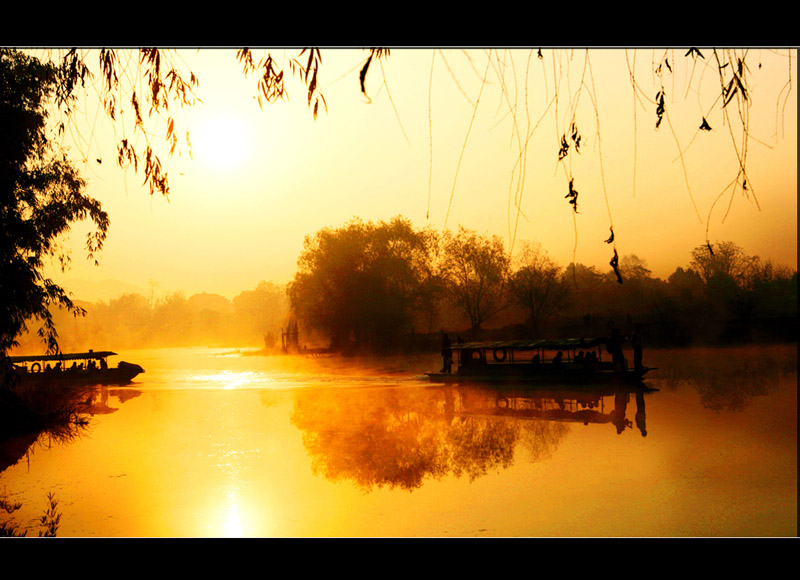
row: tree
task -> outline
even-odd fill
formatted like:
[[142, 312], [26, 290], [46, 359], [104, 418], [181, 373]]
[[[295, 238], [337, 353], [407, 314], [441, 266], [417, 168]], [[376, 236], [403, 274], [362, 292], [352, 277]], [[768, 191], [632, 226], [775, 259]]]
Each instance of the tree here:
[[0, 354], [17, 344], [16, 338], [26, 329], [26, 321], [35, 317], [42, 323], [38, 332], [49, 352], [57, 352], [57, 334], [50, 308], [62, 307], [77, 315], [84, 312], [74, 304], [65, 290], [43, 275], [46, 259], [58, 259], [63, 270], [69, 264], [69, 256], [59, 247], [59, 238], [76, 222], [90, 218], [96, 229], [88, 235], [85, 247], [91, 259], [101, 250], [109, 225], [109, 218], [99, 202], [82, 194], [86, 184], [47, 131], [48, 107], [55, 105], [67, 106], [74, 98], [74, 85], [69, 69], [48, 64], [14, 50], [2, 49], [0, 53], [0, 202]]
[[509, 289], [512, 299], [526, 310], [534, 333], [538, 336], [542, 324], [555, 315], [565, 307], [569, 291], [567, 285], [561, 275], [561, 269], [539, 246], [528, 243], [523, 243], [518, 258], [519, 266], [512, 274], [509, 281]]
[[480, 330], [481, 324], [503, 309], [510, 261], [501, 239], [497, 236], [487, 237], [459, 226], [459, 231], [455, 235], [448, 231], [443, 234], [442, 261], [441, 270], [447, 291], [452, 301], [468, 319], [472, 332]]
[[[785, 267], [776, 265], [770, 259], [764, 262], [757, 256], [749, 256], [743, 248], [730, 241], [723, 241], [714, 245], [698, 246], [692, 250], [691, 266], [698, 274], [703, 283], [704, 294], [709, 308], [741, 320], [751, 319], [760, 314], [791, 314], [792, 294], [796, 313], [796, 273]], [[795, 281], [792, 291], [792, 277]]]
[[[52, 66], [61, 71], [59, 82], [60, 95], [72, 95], [87, 84], [94, 82], [100, 104], [119, 135], [113, 155], [120, 166], [142, 172], [151, 192], [169, 193], [168, 172], [160, 144], [169, 156], [184, 143], [173, 105], [192, 106], [200, 79], [180, 64], [178, 52], [159, 48], [119, 49], [52, 51]], [[747, 153], [750, 140], [749, 111], [755, 98], [751, 82], [767, 67], [758, 52], [745, 49], [706, 49], [654, 50], [644, 75], [636, 66], [636, 55], [618, 51], [628, 68], [634, 103], [649, 109], [651, 127], [669, 127], [682, 161], [695, 137], [703, 133], [723, 134], [716, 128], [725, 126], [735, 149], [734, 175], [728, 186], [715, 198], [706, 220], [706, 238], [713, 210], [729, 190], [731, 201], [738, 190], [758, 204], [754, 186], [747, 174]], [[554, 114], [557, 128], [552, 151], [563, 171], [570, 209], [579, 212], [578, 190], [584, 190], [580, 175], [573, 172], [572, 161], [590, 136], [578, 131], [588, 125], [595, 125], [599, 150], [600, 138], [598, 103], [592, 71], [593, 51], [531, 49], [513, 52], [501, 49], [483, 51], [487, 65], [480, 81], [481, 90], [490, 84], [499, 87], [509, 109], [516, 150], [512, 152], [511, 183], [518, 213], [525, 182], [525, 162], [536, 126], [525, 126], [518, 112], [524, 108], [517, 100], [521, 93], [528, 95], [528, 86], [517, 82], [540, 64], [548, 85], [553, 78], [555, 93], [541, 114]], [[244, 76], [256, 78], [255, 92], [261, 105], [288, 98], [288, 78], [296, 79], [314, 117], [327, 106], [322, 91], [322, 50], [311, 48], [300, 49], [295, 58], [277, 58], [278, 51], [265, 50], [261, 58], [245, 47], [235, 53]], [[679, 114], [680, 94], [671, 93], [679, 66], [687, 67], [689, 82], [684, 93], [705, 108], [688, 112], [690, 133], [679, 135], [675, 121]], [[371, 47], [357, 69], [361, 93], [368, 97], [366, 78], [374, 63], [389, 56], [389, 50]], [[62, 132], [72, 120], [74, 98], [57, 98], [54, 103], [61, 116], [56, 127]], [[768, 94], [765, 101], [776, 102], [779, 116], [793, 88], [790, 66], [788, 80], [772, 100]], [[643, 86], [643, 78], [653, 79], [659, 92]], [[434, 59], [445, 60], [445, 52], [433, 50]], [[695, 67], [713, 73], [694, 75]], [[759, 84], [759, 92], [769, 92], [770, 87]], [[382, 78], [385, 94], [389, 95], [387, 80]], [[498, 82], [492, 83], [489, 74], [498, 74]], [[686, 177], [688, 193], [696, 205]], [[467, 54], [471, 66], [478, 64]], [[185, 146], [191, 148], [187, 132]], [[567, 78], [577, 72], [579, 79]], [[785, 57], [776, 51], [777, 60]], [[97, 68], [89, 66], [94, 58]], [[518, 69], [515, 60], [526, 70]]]
[[285, 288], [271, 282], [261, 281], [255, 289], [242, 292], [233, 298], [233, 304], [239, 326], [239, 337], [256, 343], [264, 339], [265, 335], [274, 337], [279, 335], [288, 315], [288, 302]]
[[579, 263], [570, 263], [563, 272], [562, 279], [570, 290], [570, 296], [569, 300], [571, 313], [585, 316], [587, 321], [592, 316], [598, 314], [603, 304], [601, 293], [604, 282], [604, 276], [593, 266], [589, 266]]
[[746, 281], [745, 292], [751, 296], [754, 304], [754, 311], [764, 316], [797, 316], [797, 271], [791, 271], [788, 267], [776, 264], [770, 260], [763, 261], [756, 259], [750, 271], [750, 275]]
[[733, 242], [723, 241], [714, 245], [710, 244], [695, 247], [691, 252], [691, 260], [690, 265], [700, 276], [703, 282], [708, 285], [723, 279], [731, 281], [735, 283], [743, 280], [756, 258], [748, 256], [742, 248]]
[[651, 295], [655, 293], [660, 281], [651, 277], [651, 271], [644, 259], [635, 254], [626, 254], [621, 257], [618, 269], [624, 281], [622, 285], [614, 283], [617, 274], [610, 270], [606, 275], [606, 288], [608, 292], [607, 299], [617, 314], [626, 316], [631, 315], [635, 316], [644, 314], [648, 309]]
[[325, 228], [305, 239], [304, 248], [298, 261], [298, 270], [288, 288], [292, 309], [299, 320], [329, 336], [335, 348], [351, 343], [381, 347], [393, 345], [405, 332], [410, 331], [414, 313], [418, 308], [422, 283], [430, 277], [429, 268], [430, 236], [413, 229], [408, 221], [398, 217], [389, 222], [365, 223], [357, 218], [337, 229]]
[[748, 256], [742, 248], [733, 242], [723, 241], [714, 245], [710, 244], [695, 247], [691, 253], [692, 258], [690, 264], [691, 268], [697, 272], [704, 284], [704, 292], [708, 308], [717, 311], [721, 314], [732, 314], [739, 316], [748, 317], [752, 306], [741, 291], [745, 286], [748, 275], [757, 258]]

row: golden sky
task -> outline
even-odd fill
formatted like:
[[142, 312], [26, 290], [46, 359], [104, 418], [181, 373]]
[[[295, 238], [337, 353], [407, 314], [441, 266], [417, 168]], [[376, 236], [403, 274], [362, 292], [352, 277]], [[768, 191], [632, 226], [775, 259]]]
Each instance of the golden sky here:
[[[85, 281], [117, 280], [163, 294], [174, 291], [220, 293], [230, 298], [264, 280], [282, 283], [291, 279], [305, 236], [327, 226], [340, 226], [353, 217], [376, 221], [402, 214], [418, 226], [455, 229], [459, 225], [507, 240], [538, 242], [563, 267], [573, 260], [607, 271], [613, 250], [604, 242], [613, 223], [619, 255], [634, 253], [647, 261], [655, 276], [665, 277], [689, 262], [691, 249], [704, 243], [710, 208], [709, 240], [733, 240], [749, 253], [797, 268], [797, 51], [760, 49], [747, 54], [750, 100], [747, 163], [751, 199], [726, 189], [738, 170], [734, 141], [741, 149], [742, 133], [738, 122], [728, 123], [713, 103], [719, 92], [719, 77], [709, 49], [697, 60], [685, 56], [686, 50], [640, 49], [542, 50], [541, 60], [536, 49], [393, 49], [388, 60], [372, 64], [367, 81], [369, 100], [359, 92], [358, 73], [367, 51], [323, 48], [320, 87], [328, 106], [314, 121], [300, 87], [286, 70], [290, 101], [258, 106], [255, 78], [244, 78], [233, 49], [180, 50], [179, 55], [199, 78], [201, 103], [179, 115], [180, 131], [190, 130], [194, 158], [183, 152], [168, 161], [171, 192], [168, 200], [143, 188], [141, 175], [121, 171], [114, 162], [114, 135], [106, 122], [87, 113], [84, 124], [94, 127], [92, 147], [79, 152], [89, 160], [81, 167], [89, 183], [87, 193], [101, 201], [112, 222], [99, 268], [84, 261], [82, 227], [76, 227], [67, 244], [74, 245], [71, 271], [53, 275], [69, 289]], [[560, 164], [557, 158], [560, 135], [568, 132], [573, 115], [581, 136], [580, 154], [572, 150]], [[656, 131], [656, 94], [663, 85], [668, 116]], [[579, 194], [577, 215], [566, 200], [569, 171]], [[270, 50], [279, 63], [297, 56], [298, 49]], [[666, 54], [673, 70], [659, 77], [654, 68]], [[629, 65], [643, 91], [635, 107]], [[525, 136], [529, 137], [522, 174], [516, 169]], [[697, 130], [705, 114], [712, 132]], [[734, 101], [728, 111], [738, 120]]]

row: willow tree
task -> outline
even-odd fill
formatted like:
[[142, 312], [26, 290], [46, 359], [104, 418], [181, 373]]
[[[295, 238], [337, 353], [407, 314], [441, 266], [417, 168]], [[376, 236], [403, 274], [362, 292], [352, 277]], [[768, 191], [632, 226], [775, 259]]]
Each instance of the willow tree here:
[[381, 348], [395, 346], [403, 336], [411, 331], [416, 312], [425, 311], [425, 283], [429, 276], [428, 266], [432, 239], [423, 231], [415, 230], [407, 220], [395, 218], [387, 222], [364, 222], [356, 218], [340, 228], [324, 228], [313, 235], [306, 237], [303, 250], [298, 260], [298, 269], [288, 288], [292, 311], [307, 327], [316, 329], [329, 337], [334, 348], [351, 344]]
[[[93, 132], [78, 126], [80, 119], [76, 113], [81, 105], [84, 113], [99, 103], [117, 135], [112, 151], [101, 151], [97, 162], [104, 162], [108, 156], [114, 159], [119, 167], [142, 175], [150, 194], [170, 195], [168, 160], [178, 152], [191, 152], [191, 133], [183, 123], [180, 111], [202, 102], [199, 95], [200, 79], [176, 50], [152, 47], [133, 49], [102, 48], [35, 51], [41, 60], [51, 63], [61, 71], [63, 86], [71, 91], [71, 99], [58, 99], [57, 108], [60, 114], [57, 124], [60, 134], [73, 129], [84, 155], [95, 145]], [[292, 79], [305, 95], [309, 109], [314, 118], [327, 109], [321, 81], [322, 51], [316, 48], [298, 48], [294, 57], [276, 57], [267, 49], [259, 56], [249, 48], [236, 50], [230, 66], [239, 66], [244, 76], [255, 81], [253, 91], [261, 107], [290, 98]], [[388, 57], [390, 51], [380, 48], [365, 49], [365, 57], [360, 67], [359, 76], [361, 90], [366, 94], [365, 82], [371, 63]]]
[[[0, 54], [0, 193], [2, 204], [0, 208], [0, 296], [2, 315], [0, 330], [0, 353], [12, 347], [31, 319], [41, 320], [40, 334], [49, 352], [58, 351], [57, 333], [50, 310], [59, 306], [79, 315], [83, 311], [72, 303], [68, 292], [43, 274], [48, 259], [57, 259], [65, 270], [71, 258], [67, 250], [60, 245], [60, 238], [75, 222], [90, 218], [97, 228], [86, 240], [88, 257], [95, 258], [102, 248], [110, 223], [99, 202], [82, 194], [86, 185], [63, 143], [67, 134], [77, 135], [78, 155], [86, 156], [92, 145], [92, 132], [78, 126], [78, 111], [92, 99], [114, 126], [117, 137], [113, 150], [97, 154], [97, 164], [112, 156], [120, 168], [143, 175], [143, 183], [152, 194], [169, 195], [168, 158], [178, 150], [191, 147], [190, 135], [182, 130], [175, 109], [195, 105], [199, 80], [177, 57], [173, 51], [151, 48], [124, 50], [103, 48], [98, 50], [26, 51], [3, 49]], [[243, 49], [236, 54], [245, 74], [257, 76], [259, 101], [271, 102], [288, 96], [283, 71], [270, 56], [257, 61], [249, 50]], [[288, 66], [307, 91], [309, 106], [316, 118], [324, 98], [318, 90], [319, 50], [303, 50]], [[369, 60], [383, 56], [383, 50], [371, 50]], [[364, 65], [362, 80], [370, 63]]]
[[41, 324], [38, 332], [50, 352], [57, 351], [57, 334], [50, 307], [62, 307], [76, 314], [82, 313], [62, 288], [44, 275], [47, 260], [58, 260], [64, 269], [69, 263], [69, 256], [58, 243], [60, 238], [75, 222], [90, 219], [96, 227], [85, 240], [88, 257], [93, 258], [102, 248], [109, 225], [109, 217], [98, 202], [84, 194], [85, 182], [48, 131], [48, 107], [54, 104], [67, 108], [74, 98], [74, 85], [70, 69], [45, 63], [16, 51], [4, 49], [0, 51], [0, 192], [0, 356], [12, 347], [30, 319], [38, 319]]

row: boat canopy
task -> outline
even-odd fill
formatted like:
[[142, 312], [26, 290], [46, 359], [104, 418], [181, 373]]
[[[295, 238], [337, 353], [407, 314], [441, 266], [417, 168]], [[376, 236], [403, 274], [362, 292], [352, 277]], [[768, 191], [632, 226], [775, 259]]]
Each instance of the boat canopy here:
[[451, 350], [492, 350], [503, 349], [516, 350], [555, 349], [563, 349], [590, 348], [602, 345], [607, 344], [608, 340], [604, 338], [567, 338], [563, 339], [514, 340], [508, 341], [495, 341], [473, 342], [455, 343], [451, 345]]
[[46, 355], [12, 356], [7, 358], [13, 363], [38, 362], [58, 362], [70, 360], [82, 360], [103, 359], [107, 357], [116, 355], [117, 353], [109, 351], [91, 351], [80, 353], [64, 353], [56, 355]]

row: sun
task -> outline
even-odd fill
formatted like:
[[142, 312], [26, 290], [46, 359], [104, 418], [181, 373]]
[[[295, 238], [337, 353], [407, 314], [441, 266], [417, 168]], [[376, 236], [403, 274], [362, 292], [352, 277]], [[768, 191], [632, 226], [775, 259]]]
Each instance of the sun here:
[[252, 151], [252, 138], [248, 125], [240, 118], [233, 114], [214, 115], [202, 121], [190, 136], [192, 147], [193, 158], [203, 164], [217, 170], [227, 170], [239, 168], [248, 162]]

